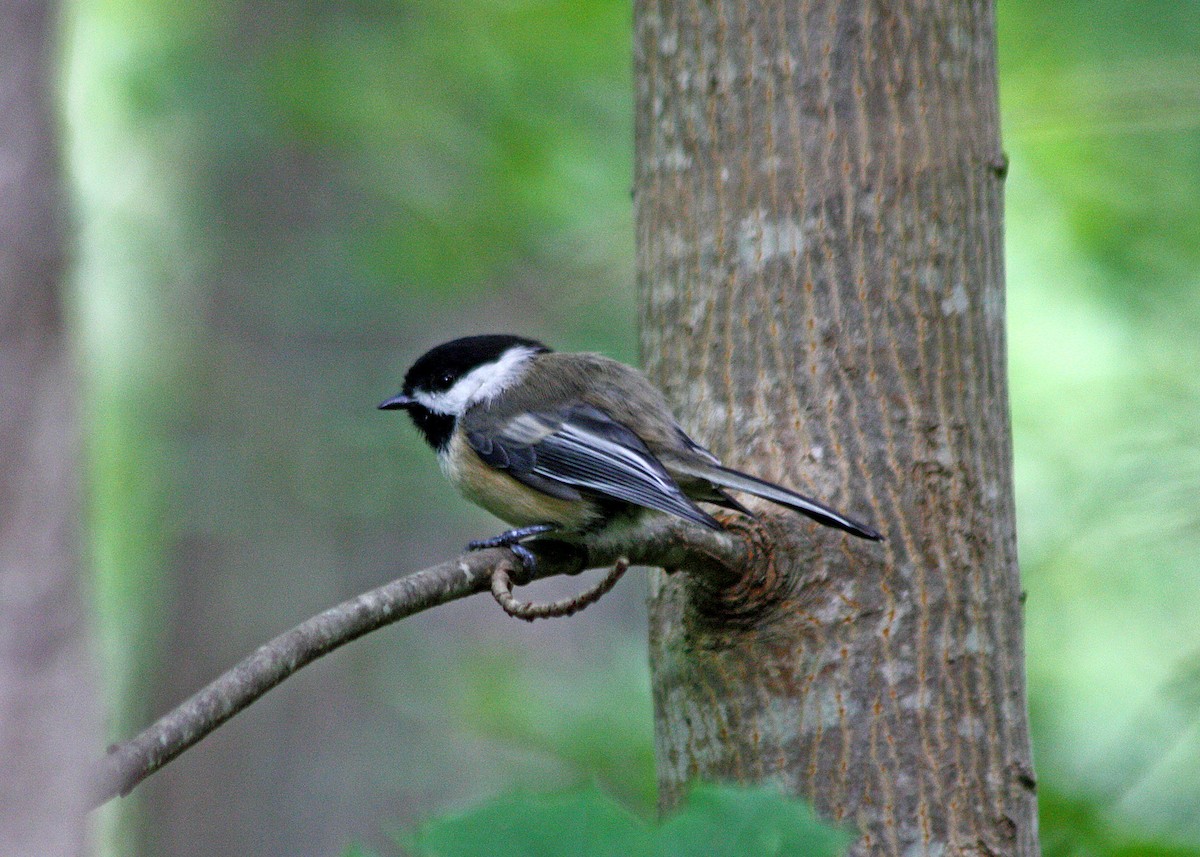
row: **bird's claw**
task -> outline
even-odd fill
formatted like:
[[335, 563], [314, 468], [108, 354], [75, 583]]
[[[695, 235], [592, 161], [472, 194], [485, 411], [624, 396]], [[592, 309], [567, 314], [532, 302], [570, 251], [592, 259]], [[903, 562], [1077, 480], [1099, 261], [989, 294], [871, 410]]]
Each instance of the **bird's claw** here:
[[522, 539], [546, 533], [555, 529], [555, 525], [545, 524], [539, 524], [510, 530], [491, 538], [469, 542], [467, 548], [472, 551], [500, 547], [506, 548], [518, 557], [525, 572], [530, 576], [534, 573], [537, 563], [536, 556], [530, 550], [520, 543]]

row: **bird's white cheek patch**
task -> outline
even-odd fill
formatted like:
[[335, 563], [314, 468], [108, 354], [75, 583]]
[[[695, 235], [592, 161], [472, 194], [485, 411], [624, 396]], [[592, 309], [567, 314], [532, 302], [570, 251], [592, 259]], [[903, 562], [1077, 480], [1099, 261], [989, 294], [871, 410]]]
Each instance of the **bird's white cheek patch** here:
[[462, 410], [454, 405], [454, 387], [450, 390], [440, 393], [415, 392], [412, 397], [421, 405], [429, 410], [439, 414], [448, 415], [456, 415]]
[[455, 387], [469, 380], [474, 384], [467, 396], [466, 405], [474, 405], [491, 399], [520, 378], [525, 371], [529, 360], [537, 353], [534, 349], [522, 346], [509, 349], [495, 362], [479, 367], [466, 375]]
[[433, 412], [454, 416], [462, 414], [469, 407], [492, 398], [519, 378], [524, 371], [526, 362], [537, 352], [525, 346], [508, 350], [496, 361], [480, 366], [463, 376], [450, 388], [440, 393], [414, 392], [414, 398], [422, 405]]

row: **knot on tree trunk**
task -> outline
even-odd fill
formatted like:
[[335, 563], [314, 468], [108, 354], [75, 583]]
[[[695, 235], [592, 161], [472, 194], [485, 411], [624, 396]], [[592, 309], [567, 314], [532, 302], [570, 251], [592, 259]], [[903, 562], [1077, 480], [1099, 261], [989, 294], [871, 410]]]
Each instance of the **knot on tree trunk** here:
[[770, 626], [798, 602], [821, 597], [826, 565], [820, 558], [827, 548], [824, 538], [796, 538], [793, 529], [799, 525], [791, 516], [765, 514], [756, 519], [726, 513], [718, 516], [727, 532], [741, 542], [740, 562], [720, 566], [705, 573], [688, 575], [686, 587], [688, 607], [684, 622], [710, 646], [720, 646], [723, 640], [732, 645], [733, 637], [749, 628]]

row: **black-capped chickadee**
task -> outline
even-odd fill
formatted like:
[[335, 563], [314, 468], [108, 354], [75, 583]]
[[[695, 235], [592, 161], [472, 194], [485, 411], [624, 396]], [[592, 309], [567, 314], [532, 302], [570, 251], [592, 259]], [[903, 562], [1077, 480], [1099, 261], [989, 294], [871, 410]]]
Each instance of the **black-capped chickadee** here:
[[731, 489], [764, 498], [860, 538], [882, 541], [879, 532], [799, 493], [723, 466], [712, 454], [689, 438], [677, 423], [663, 395], [636, 369], [596, 353], [556, 353], [535, 340], [509, 335], [483, 335], [457, 339], [437, 346], [420, 357], [407, 372], [402, 392], [379, 405], [379, 409], [405, 409], [436, 453], [445, 475], [469, 499], [517, 528], [493, 539], [471, 543], [472, 548], [508, 545], [529, 566], [534, 557], [518, 543], [524, 538], [551, 533], [553, 538], [578, 539], [618, 522], [633, 523], [645, 514], [666, 513], [714, 530], [722, 526], [696, 504], [704, 502], [752, 514], [726, 492]]

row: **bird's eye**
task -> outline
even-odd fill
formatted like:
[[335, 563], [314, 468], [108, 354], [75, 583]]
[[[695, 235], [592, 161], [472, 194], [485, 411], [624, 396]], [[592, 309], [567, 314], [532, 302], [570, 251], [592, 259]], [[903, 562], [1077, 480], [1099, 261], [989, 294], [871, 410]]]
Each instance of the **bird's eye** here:
[[454, 373], [448, 370], [442, 372], [439, 377], [440, 383], [444, 385], [449, 386], [454, 379]]

